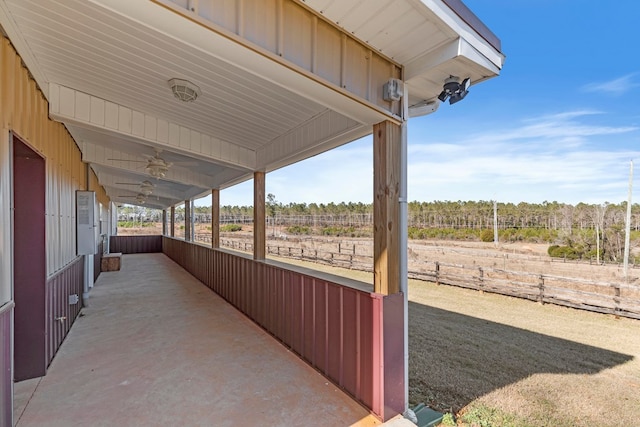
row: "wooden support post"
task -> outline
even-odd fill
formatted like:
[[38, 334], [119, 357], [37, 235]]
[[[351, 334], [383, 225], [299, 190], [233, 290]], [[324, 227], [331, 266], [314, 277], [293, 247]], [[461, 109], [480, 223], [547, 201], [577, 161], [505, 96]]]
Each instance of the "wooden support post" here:
[[162, 212], [162, 235], [166, 236], [167, 234], [167, 213], [166, 209], [163, 209]]
[[170, 211], [170, 235], [171, 237], [175, 237], [175, 206], [171, 206]]
[[390, 295], [400, 292], [400, 229], [399, 225], [400, 215], [399, 196], [401, 172], [401, 127], [388, 121], [374, 125], [373, 131], [374, 157], [374, 292], [386, 295]]
[[220, 248], [220, 193], [219, 189], [212, 189], [212, 209], [211, 228], [212, 232], [211, 239], [211, 244], [212, 248]]
[[266, 226], [265, 181], [265, 172], [254, 172], [254, 243], [253, 254], [255, 260], [265, 260], [266, 244]]
[[185, 218], [184, 219], [184, 233], [185, 231], [184, 240], [186, 241], [190, 241], [191, 239], [191, 226], [192, 228], [191, 219], [191, 205], [190, 200], [185, 200], [184, 205]]

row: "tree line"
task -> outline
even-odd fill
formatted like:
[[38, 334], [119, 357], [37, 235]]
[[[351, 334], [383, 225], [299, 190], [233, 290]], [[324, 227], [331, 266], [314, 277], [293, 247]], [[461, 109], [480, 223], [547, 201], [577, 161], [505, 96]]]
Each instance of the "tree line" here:
[[[578, 258], [595, 258], [599, 255], [602, 260], [620, 261], [623, 255], [626, 202], [597, 204], [579, 203], [575, 205], [565, 203], [545, 201], [541, 203], [497, 203], [497, 224], [500, 241], [522, 241], [555, 244], [558, 256]], [[408, 203], [409, 238], [426, 239], [478, 240], [493, 241], [494, 201], [444, 201], [422, 202], [414, 201]], [[266, 202], [267, 220], [268, 224], [287, 227], [292, 234], [326, 234], [329, 229], [339, 233], [351, 232], [353, 237], [371, 234], [365, 230], [371, 227], [373, 220], [373, 204], [360, 202], [322, 203], [279, 203], [273, 194], [268, 194]], [[225, 223], [251, 223], [253, 216], [253, 206], [220, 206], [220, 222]], [[631, 217], [631, 239], [635, 247], [640, 236], [640, 204], [632, 204]], [[211, 206], [195, 206], [193, 215], [196, 222], [211, 223]], [[158, 218], [158, 213], [150, 208], [147, 214], [136, 207], [138, 215], [150, 218]], [[184, 220], [184, 208], [176, 208], [176, 221]]]

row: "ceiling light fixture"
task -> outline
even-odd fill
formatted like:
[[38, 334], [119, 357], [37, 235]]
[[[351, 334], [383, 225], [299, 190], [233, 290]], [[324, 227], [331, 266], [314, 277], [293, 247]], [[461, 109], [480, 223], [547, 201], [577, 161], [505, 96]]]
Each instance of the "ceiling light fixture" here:
[[175, 97], [180, 100], [184, 102], [190, 102], [195, 101], [197, 97], [201, 95], [201, 91], [199, 87], [187, 80], [175, 78], [171, 78], [168, 82], [171, 89]]
[[452, 105], [458, 102], [466, 97], [470, 84], [470, 78], [466, 78], [460, 83], [460, 78], [452, 75], [446, 79], [443, 87], [443, 91], [438, 95], [438, 99], [442, 102], [449, 98], [449, 104]]

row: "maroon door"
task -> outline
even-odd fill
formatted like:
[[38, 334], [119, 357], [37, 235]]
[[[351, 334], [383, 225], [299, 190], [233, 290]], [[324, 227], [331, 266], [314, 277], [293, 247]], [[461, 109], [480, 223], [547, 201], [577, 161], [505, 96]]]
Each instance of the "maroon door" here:
[[13, 141], [13, 188], [14, 210], [13, 221], [14, 263], [14, 380], [19, 381], [45, 375], [47, 366], [46, 361], [45, 296], [46, 270], [45, 227], [45, 160], [29, 147], [14, 136]]

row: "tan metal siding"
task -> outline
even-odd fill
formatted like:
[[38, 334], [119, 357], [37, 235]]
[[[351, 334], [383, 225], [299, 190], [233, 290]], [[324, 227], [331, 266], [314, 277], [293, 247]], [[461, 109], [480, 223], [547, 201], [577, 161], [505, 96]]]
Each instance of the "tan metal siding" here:
[[[13, 131], [46, 159], [46, 226], [47, 248], [47, 275], [51, 276], [62, 269], [76, 258], [75, 203], [75, 190], [85, 190], [86, 176], [86, 166], [82, 163], [80, 150], [63, 125], [49, 119], [47, 102], [7, 38], [0, 39], [0, 213], [0, 247], [5, 253], [9, 253], [11, 246], [11, 172], [9, 150], [9, 132]], [[10, 290], [12, 261], [10, 256], [2, 256], [0, 262], [0, 302], [10, 299]], [[103, 188], [98, 185], [97, 180], [91, 184], [97, 194], [98, 200], [104, 205], [108, 205], [108, 199]]]
[[[390, 103], [370, 92], [370, 85], [381, 88], [391, 77], [400, 78], [401, 68], [395, 61], [372, 49], [359, 39], [298, 2], [291, 0], [240, 0], [220, 2], [219, 0], [200, 0], [193, 8], [185, 7], [182, 0], [155, 0], [162, 4], [170, 2], [178, 5], [213, 24], [239, 36], [271, 53], [284, 58], [301, 69], [321, 77], [328, 82], [395, 114], [399, 114], [399, 103]], [[410, 5], [406, 5], [406, 10], [411, 11]], [[220, 14], [223, 9], [227, 14]], [[187, 12], [187, 16], [194, 16]]]

